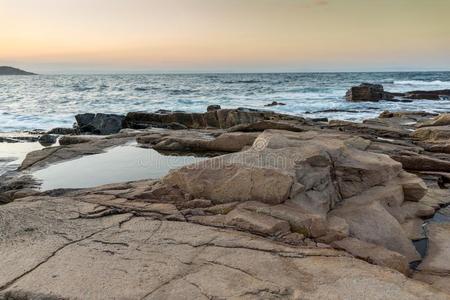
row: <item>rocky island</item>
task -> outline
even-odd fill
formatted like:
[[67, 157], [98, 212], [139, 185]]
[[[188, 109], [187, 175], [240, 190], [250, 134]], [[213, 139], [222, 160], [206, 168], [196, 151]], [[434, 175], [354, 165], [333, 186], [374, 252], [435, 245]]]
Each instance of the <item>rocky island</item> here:
[[[450, 214], [446, 208], [450, 201], [450, 114], [437, 115], [424, 112], [385, 112], [378, 117], [360, 123], [306, 119], [302, 117], [249, 109], [222, 109], [216, 104], [203, 113], [160, 111], [152, 113], [133, 112], [126, 115], [96, 114], [77, 115], [75, 128], [57, 128], [37, 136], [39, 140], [57, 144], [28, 154], [18, 170], [3, 174], [0, 186], [0, 262], [0, 299], [105, 299], [109, 298], [136, 299], [450, 299], [450, 247]], [[114, 183], [86, 188], [42, 190], [33, 176], [34, 172], [65, 161], [100, 155], [108, 150], [128, 144], [170, 156], [190, 154], [205, 157], [201, 161], [172, 170], [160, 178]], [[68, 169], [65, 176], [70, 179], [72, 170]]]
[[0, 75], [37, 75], [34, 73], [28, 72], [17, 68], [6, 66], [0, 66]]

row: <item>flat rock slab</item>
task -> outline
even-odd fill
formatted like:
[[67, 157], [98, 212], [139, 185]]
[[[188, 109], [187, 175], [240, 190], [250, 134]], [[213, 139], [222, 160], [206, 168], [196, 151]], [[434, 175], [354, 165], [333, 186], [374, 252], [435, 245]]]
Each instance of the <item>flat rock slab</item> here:
[[73, 198], [57, 198], [43, 197], [22, 199], [0, 207], [0, 295], [0, 299], [231, 299], [334, 299], [450, 299], [448, 294], [441, 293], [427, 285], [410, 279], [395, 271], [372, 265], [348, 256], [343, 252], [327, 249], [290, 247], [245, 233], [180, 222], [159, 221], [127, 214], [107, 215], [98, 214], [96, 218], [82, 218], [86, 214], [94, 215], [105, 208], [95, 204], [80, 202]]

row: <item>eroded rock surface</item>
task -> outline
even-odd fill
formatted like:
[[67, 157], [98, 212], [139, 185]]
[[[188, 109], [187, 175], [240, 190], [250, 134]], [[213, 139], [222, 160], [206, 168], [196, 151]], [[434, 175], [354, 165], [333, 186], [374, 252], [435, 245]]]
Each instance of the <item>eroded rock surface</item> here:
[[407, 278], [402, 274], [385, 268], [371, 265], [336, 250], [287, 246], [249, 234], [181, 222], [158, 220], [148, 216], [139, 216], [134, 213], [112, 212], [106, 207], [88, 202], [86, 197], [40, 197], [23, 199], [0, 207], [0, 260], [2, 264], [0, 271], [0, 299], [58, 299], [62, 298], [79, 299], [207, 299], [216, 298], [239, 299], [319, 299], [339, 297], [345, 298], [386, 299], [450, 299], [447, 294], [441, 293], [427, 285]]

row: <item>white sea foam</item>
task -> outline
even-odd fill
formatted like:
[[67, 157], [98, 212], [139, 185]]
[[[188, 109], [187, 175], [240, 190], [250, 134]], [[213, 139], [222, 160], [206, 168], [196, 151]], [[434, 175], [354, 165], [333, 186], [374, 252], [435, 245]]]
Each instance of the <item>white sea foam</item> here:
[[397, 85], [402, 85], [421, 86], [438, 86], [444, 88], [450, 88], [450, 81], [433, 80], [433, 81], [413, 80], [402, 80], [400, 81], [394, 81], [394, 84]]

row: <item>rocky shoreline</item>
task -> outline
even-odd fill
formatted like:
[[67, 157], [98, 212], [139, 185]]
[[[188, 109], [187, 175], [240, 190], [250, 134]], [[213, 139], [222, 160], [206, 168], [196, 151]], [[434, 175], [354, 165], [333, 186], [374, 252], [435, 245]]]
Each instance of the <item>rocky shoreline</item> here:
[[[389, 299], [450, 299], [450, 223], [425, 221], [450, 204], [450, 114], [437, 115], [424, 112], [384, 112], [379, 117], [361, 122], [317, 120], [265, 111], [243, 109], [222, 109], [215, 105], [203, 113], [192, 113], [161, 111], [153, 113], [136, 112], [125, 115], [86, 114], [77, 116], [77, 127], [54, 129], [40, 136], [41, 141], [59, 141], [57, 145], [29, 153], [17, 171], [3, 175], [0, 185], [0, 248], [0, 259], [5, 267], [0, 270], [0, 299], [61, 299], [65, 298], [190, 299], [316, 299], [320, 298]], [[167, 154], [193, 153], [211, 158], [173, 170], [162, 178], [122, 183], [113, 183], [95, 188], [42, 191], [29, 173], [57, 163], [95, 154], [130, 142]], [[412, 241], [427, 241], [427, 251], [419, 254]]]

